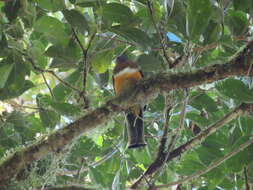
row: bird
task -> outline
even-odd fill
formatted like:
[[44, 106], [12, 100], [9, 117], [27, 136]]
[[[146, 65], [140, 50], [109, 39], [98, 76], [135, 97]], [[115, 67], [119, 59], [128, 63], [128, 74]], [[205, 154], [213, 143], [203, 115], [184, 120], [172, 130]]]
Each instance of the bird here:
[[[113, 83], [115, 94], [118, 95], [125, 92], [127, 90], [136, 84], [137, 82], [143, 78], [143, 74], [139, 66], [134, 62], [130, 60], [129, 60], [127, 55], [121, 55], [116, 58], [116, 65], [113, 70]], [[127, 122], [128, 144], [128, 148], [135, 148], [144, 147], [146, 144], [144, 136], [144, 127], [143, 114], [144, 108], [140, 105], [134, 105], [127, 110], [125, 111], [126, 115]]]

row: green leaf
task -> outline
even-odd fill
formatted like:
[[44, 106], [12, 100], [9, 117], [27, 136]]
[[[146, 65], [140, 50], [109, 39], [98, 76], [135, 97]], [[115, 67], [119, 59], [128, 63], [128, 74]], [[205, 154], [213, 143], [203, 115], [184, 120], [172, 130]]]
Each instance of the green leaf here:
[[208, 182], [208, 187], [211, 189], [215, 189], [215, 187], [221, 183], [224, 179], [226, 175], [225, 174], [225, 169], [223, 165], [220, 165], [220, 166], [213, 169], [206, 174], [205, 173], [206, 179]]
[[65, 1], [63, 0], [34, 0], [41, 8], [54, 12], [65, 9], [66, 5], [65, 7]]
[[139, 65], [140, 65], [143, 72], [155, 72], [163, 69], [161, 59], [160, 59], [156, 56], [153, 54], [143, 54], [139, 56], [138, 57], [136, 61], [138, 64]]
[[112, 23], [114, 22], [124, 24], [131, 24], [129, 23], [133, 22], [134, 18], [133, 14], [130, 8], [122, 4], [116, 3], [111, 3], [104, 5], [101, 9], [102, 15], [105, 19]]
[[253, 131], [253, 121], [252, 117], [248, 116], [243, 116], [239, 118], [239, 123], [240, 127], [244, 133], [244, 135], [251, 134]]
[[11, 71], [12, 71], [13, 65], [13, 64], [0, 63], [0, 77], [1, 75], [0, 82], [0, 89], [4, 87], [7, 80], [9, 76]]
[[242, 0], [244, 1], [238, 0], [233, 0], [233, 4], [235, 8], [235, 10], [239, 10], [244, 11], [250, 13], [250, 12], [253, 8], [253, 1], [251, 0]]
[[209, 23], [212, 13], [212, 9], [211, 5], [210, 0], [189, 0], [188, 2], [187, 13], [188, 25], [188, 29], [189, 33], [188, 34], [191, 40], [198, 40], [200, 36], [205, 30]]
[[112, 190], [118, 190], [119, 189], [120, 179], [120, 170], [118, 170], [114, 178], [112, 185]]
[[77, 28], [81, 33], [83, 33], [90, 30], [89, 29], [88, 23], [83, 15], [78, 11], [74, 9], [71, 10], [66, 10], [62, 11], [63, 14], [65, 18], [68, 22], [73, 28]]
[[102, 5], [100, 4], [104, 2], [102, 1], [101, 3], [101, 0], [71, 0], [72, 2], [73, 3], [74, 3], [79, 6], [84, 7], [96, 7], [100, 5]]
[[234, 185], [232, 181], [229, 179], [228, 179], [227, 175], [219, 185], [221, 187], [225, 189], [233, 189]]
[[0, 35], [0, 47], [1, 51], [0, 52], [0, 56], [6, 56], [6, 51], [8, 46], [8, 42], [5, 34], [3, 33], [1, 34]]
[[80, 107], [72, 104], [61, 102], [59, 102], [51, 101], [50, 104], [51, 107], [58, 113], [62, 115], [72, 116], [77, 115], [81, 112], [81, 111]]
[[27, 120], [24, 114], [18, 111], [14, 111], [10, 113], [9, 113], [7, 117], [6, 118], [6, 122], [14, 124], [13, 125], [14, 130], [13, 133], [19, 133], [20, 137], [21, 135], [22, 141], [23, 143], [27, 141], [33, 140], [35, 136], [34, 136], [35, 134], [32, 129], [32, 128], [33, 127], [29, 128], [30, 127], [27, 122]]
[[209, 44], [213, 42], [215, 42], [220, 38], [221, 34], [221, 30], [222, 28], [220, 24], [212, 21], [213, 20], [211, 20], [204, 34], [204, 44]]
[[49, 16], [44, 16], [37, 20], [34, 26], [34, 30], [42, 34], [43, 38], [44, 37], [48, 40], [53, 43], [53, 44], [66, 46], [68, 42], [69, 37], [65, 30], [65, 28], [64, 24], [57, 19], [53, 17]]
[[152, 158], [151, 158], [149, 153], [148, 152], [147, 148], [137, 151], [133, 151], [133, 155], [137, 161], [137, 162], [142, 164], [147, 165], [149, 164]]
[[107, 71], [111, 64], [112, 63], [113, 53], [114, 50], [112, 49], [106, 49], [108, 50], [103, 50], [99, 52], [97, 52], [95, 56], [91, 59], [91, 64], [94, 71], [98, 73], [103, 73]]
[[47, 128], [54, 128], [59, 121], [60, 121], [60, 116], [57, 112], [50, 110], [48, 110], [48, 108], [50, 104], [50, 97], [46, 95], [38, 94], [36, 98], [36, 101], [39, 108], [41, 108], [39, 112], [40, 117], [44, 127]]
[[[54, 87], [52, 91], [53, 91], [54, 96], [57, 101], [59, 101], [64, 102], [68, 97], [72, 91], [73, 90], [61, 83], [59, 83]], [[74, 86], [78, 86], [76, 85], [80, 82], [79, 80], [81, 77], [81, 71], [77, 70], [73, 72], [70, 75], [63, 79], [65, 81]]]
[[30, 75], [30, 70], [28, 65], [24, 63], [22, 57], [19, 57], [21, 56], [15, 54], [15, 51], [13, 51], [7, 58], [2, 61], [6, 63], [7, 64], [13, 64], [13, 68], [12, 68], [7, 81], [5, 83], [5, 87], [2, 89], [0, 89], [0, 100], [8, 99], [17, 97], [24, 93], [27, 90], [33, 87], [34, 86], [32, 82], [28, 80], [25, 80], [25, 77]]
[[171, 19], [168, 19], [168, 26], [170, 31], [176, 34], [179, 33], [179, 34], [182, 33], [185, 37], [187, 36], [186, 27], [186, 9], [184, 3], [181, 1], [174, 1], [174, 5], [171, 13]]
[[191, 97], [192, 97], [189, 103], [192, 106], [197, 109], [201, 111], [203, 109], [204, 109], [208, 112], [213, 112], [218, 111], [218, 109], [216, 103], [211, 97], [204, 93], [201, 93], [196, 92], [192, 93]]
[[29, 55], [33, 60], [36, 65], [37, 66], [43, 69], [45, 69], [47, 65], [47, 59], [44, 54], [45, 47], [43, 43], [42, 42], [38, 40], [34, 40], [32, 43], [32, 46], [29, 50], [28, 48], [28, 53]]
[[77, 66], [77, 62], [81, 59], [82, 55], [82, 52], [80, 47], [75, 41], [71, 40], [68, 45], [69, 46], [63, 47], [59, 45], [53, 45], [48, 48], [45, 53], [48, 57], [50, 57], [54, 58], [54, 59], [50, 66], [52, 68], [76, 68]]
[[232, 10], [228, 10], [228, 13], [226, 19], [227, 25], [228, 25], [230, 30], [232, 34], [236, 36], [241, 35], [248, 26], [248, 21], [246, 13], [238, 10], [239, 11]]
[[192, 111], [190, 112], [189, 112], [186, 114], [186, 118], [191, 119], [189, 120], [194, 121], [197, 125], [205, 127], [203, 126], [207, 126], [212, 122], [210, 121], [204, 117], [200, 116], [201, 115], [196, 112]]
[[115, 33], [121, 36], [126, 39], [126, 40], [131, 42], [140, 47], [141, 49], [146, 50], [150, 49], [151, 44], [151, 40], [146, 33], [139, 29], [135, 28], [126, 27], [122, 26], [112, 26], [110, 30]]
[[245, 102], [252, 102], [253, 100], [253, 89], [249, 89], [249, 87], [239, 80], [230, 78], [220, 82], [216, 85], [216, 89], [222, 94], [233, 99], [240, 100], [238, 101]]
[[21, 86], [16, 86], [19, 84], [14, 84], [10, 86], [7, 88], [0, 89], [0, 100], [4, 100], [13, 98], [17, 97], [21, 95], [26, 91], [35, 86], [31, 81], [27, 80], [25, 80], [23, 85]]
[[[12, 123], [6, 122], [1, 124], [0, 125], [0, 143], [2, 151], [4, 151], [3, 153], [12, 148], [16, 147], [18, 145], [22, 144], [22, 139], [19, 133], [15, 132], [14, 125]], [[0, 154], [2, 154], [1, 152]]]
[[93, 183], [95, 184], [99, 184], [103, 187], [107, 186], [106, 185], [105, 179], [102, 175], [98, 170], [97, 168], [89, 167], [89, 174]]
[[179, 174], [182, 175], [190, 175], [199, 170], [203, 169], [204, 165], [199, 161], [198, 155], [194, 152], [193, 152], [191, 153], [190, 153], [184, 156], [178, 169]]
[[[241, 172], [245, 165], [252, 163], [253, 159], [252, 154], [253, 149], [253, 145], [252, 144], [246, 148], [245, 149], [241, 151], [237, 154], [226, 161], [227, 167], [230, 171], [231, 172]], [[238, 146], [246, 142], [249, 138], [249, 136], [246, 136], [239, 138], [236, 143], [232, 146], [230, 151], [232, 151], [239, 148], [238, 147]]]

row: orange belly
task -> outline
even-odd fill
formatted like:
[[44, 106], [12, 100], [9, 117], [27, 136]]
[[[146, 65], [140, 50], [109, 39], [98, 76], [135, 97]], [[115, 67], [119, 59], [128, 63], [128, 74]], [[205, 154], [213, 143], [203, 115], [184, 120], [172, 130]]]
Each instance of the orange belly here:
[[118, 94], [123, 92], [129, 88], [133, 86], [137, 83], [137, 81], [141, 79], [142, 77], [140, 72], [134, 72], [130, 73], [127, 73], [114, 77], [114, 85], [115, 93]]
[[[120, 75], [116, 77], [114, 77], [114, 85], [115, 93], [118, 94], [122, 93], [123, 92], [129, 88], [135, 85], [142, 77], [141, 73], [139, 72], [133, 72], [131, 73], [127, 73]], [[140, 113], [140, 111], [141, 107], [139, 106], [134, 106], [130, 108], [131, 112], [135, 114], [137, 117]]]

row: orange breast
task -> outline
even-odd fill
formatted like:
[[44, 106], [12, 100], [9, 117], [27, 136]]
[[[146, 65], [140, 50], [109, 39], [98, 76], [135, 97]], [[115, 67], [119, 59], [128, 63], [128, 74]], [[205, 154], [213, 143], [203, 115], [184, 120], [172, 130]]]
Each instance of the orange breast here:
[[114, 77], [114, 83], [115, 93], [117, 94], [121, 93], [131, 87], [137, 83], [137, 81], [141, 79], [142, 77], [141, 73], [137, 71], [136, 72], [126, 73], [123, 74], [118, 76]]

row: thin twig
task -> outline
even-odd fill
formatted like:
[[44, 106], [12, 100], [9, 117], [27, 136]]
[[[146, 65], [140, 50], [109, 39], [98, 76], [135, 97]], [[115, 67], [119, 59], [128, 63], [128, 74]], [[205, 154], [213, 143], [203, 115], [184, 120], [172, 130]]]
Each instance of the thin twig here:
[[250, 184], [248, 178], [248, 173], [246, 165], [244, 168], [244, 172], [245, 184], [245, 190], [251, 190]]
[[31, 58], [27, 55], [23, 53], [23, 54], [32, 65], [34, 69], [38, 72], [42, 73], [46, 73], [45, 72], [50, 74], [56, 78], [56, 79], [67, 87], [79, 93], [81, 92], [81, 91], [70, 84], [59, 77], [54, 71], [45, 69], [41, 69], [40, 67], [37, 67], [32, 58]]
[[183, 108], [181, 113], [180, 114], [179, 126], [176, 130], [175, 135], [173, 137], [169, 146], [167, 158], [166, 160], [167, 160], [172, 150], [173, 150], [176, 143], [177, 139], [179, 136], [181, 132], [184, 127], [184, 123], [186, 111], [186, 107], [188, 103], [189, 99], [188, 89], [185, 89], [185, 99], [183, 103]]
[[[156, 164], [157, 170], [156, 168], [157, 172], [159, 168], [163, 169], [164, 163], [165, 165], [167, 159], [166, 156], [169, 151], [168, 152], [168, 147], [166, 146], [168, 142], [168, 135], [170, 116], [171, 118], [170, 112], [173, 106], [172, 107], [172, 102], [171, 100], [172, 96], [166, 96], [165, 99], [164, 117], [164, 124], [163, 128], [164, 128], [163, 132], [163, 136], [161, 138], [156, 159], [151, 165], [155, 166]], [[149, 184], [151, 183], [153, 184], [155, 180], [151, 178], [150, 177]], [[159, 176], [162, 172], [161, 170], [160, 174], [158, 174]]]
[[88, 57], [88, 52], [92, 42], [96, 35], [96, 31], [92, 34], [89, 41], [86, 49], [85, 49], [78, 36], [75, 30], [72, 27], [72, 30], [74, 37], [79, 45], [82, 51], [83, 57], [83, 89], [80, 93], [79, 95], [83, 98], [84, 104], [84, 108], [88, 108], [89, 106], [89, 101], [87, 97], [86, 96], [86, 88], [87, 78], [89, 70]]
[[208, 166], [208, 167], [201, 170], [189, 176], [183, 178], [177, 181], [162, 185], [152, 187], [152, 190], [156, 190], [164, 188], [178, 184], [181, 184], [194, 179], [195, 178], [207, 173], [208, 172], [213, 169], [217, 167], [230, 158], [243, 150], [253, 143], [253, 136], [251, 136], [251, 138], [245, 143], [244, 143], [238, 147], [238, 148], [231, 152], [226, 155], [217, 161]]
[[49, 90], [50, 93], [52, 98], [54, 99], [54, 96], [52, 90], [47, 81], [43, 72], [41, 72], [41, 74], [43, 78], [44, 82]]
[[154, 18], [154, 15], [151, 1], [149, 0], [147, 2], [148, 9], [151, 17], [151, 20], [159, 36], [159, 40], [162, 47], [163, 55], [169, 66], [169, 68], [172, 68], [173, 63], [172, 62], [167, 54], [166, 50], [166, 46], [164, 42], [164, 37], [161, 31], [157, 26]]
[[[161, 172], [159, 173], [162, 173], [165, 166], [167, 160], [170, 155], [171, 151], [173, 150], [177, 140], [181, 132], [184, 127], [184, 123], [186, 110], [186, 106], [188, 103], [189, 98], [188, 94], [188, 90], [186, 88], [185, 90], [185, 96], [186, 96], [184, 101], [183, 103], [183, 107], [181, 113], [180, 112], [179, 126], [176, 130], [175, 135], [173, 135], [170, 143], [166, 149], [165, 155], [163, 157], [163, 161], [160, 167], [161, 168]], [[150, 175], [152, 175], [151, 173]]]
[[122, 143], [120, 142], [119, 144], [115, 145], [115, 148], [110, 152], [104, 156], [99, 160], [88, 165], [91, 167], [95, 167], [94, 168], [103, 163], [109, 159], [118, 152], [120, 152], [119, 146], [120, 147]]

